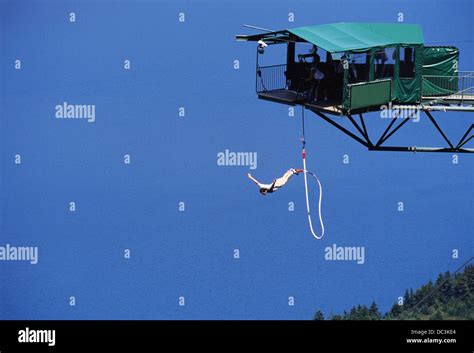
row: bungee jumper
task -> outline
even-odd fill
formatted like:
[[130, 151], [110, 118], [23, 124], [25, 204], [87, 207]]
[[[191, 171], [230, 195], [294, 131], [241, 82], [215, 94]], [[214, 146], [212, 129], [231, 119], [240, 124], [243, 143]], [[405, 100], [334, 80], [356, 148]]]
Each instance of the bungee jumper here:
[[[305, 124], [304, 107], [302, 110], [302, 136], [301, 140], [302, 144], [302, 155], [303, 169], [290, 168], [282, 177], [273, 180], [272, 184], [264, 184], [255, 179], [249, 172], [247, 177], [254, 182], [259, 188], [259, 192], [263, 195], [274, 192], [285, 185], [293, 175], [297, 175], [300, 173], [304, 173], [304, 179], [305, 195], [307, 214], [309, 227], [312, 234], [315, 239], [319, 240], [323, 238], [325, 231], [324, 224], [321, 211], [322, 207], [322, 194], [323, 192], [321, 183], [316, 175], [306, 169], [306, 162], [307, 154], [306, 149]], [[309, 191], [307, 179], [307, 175], [311, 175], [317, 183], [319, 187], [318, 214], [321, 227], [321, 235], [317, 235], [313, 228], [309, 198]]]
[[274, 192], [284, 186], [289, 180], [293, 176], [305, 171], [298, 169], [292, 168], [287, 171], [280, 178], [274, 179], [271, 184], [265, 184], [261, 183], [257, 180], [248, 172], [248, 178], [254, 182], [259, 188], [259, 192], [263, 195]]
[[[304, 109], [302, 109], [302, 155], [303, 169], [290, 168], [282, 177], [273, 180], [272, 184], [265, 184], [261, 183], [248, 172], [248, 178], [254, 182], [259, 188], [259, 192], [263, 195], [270, 193], [272, 193], [281, 188], [286, 184], [293, 175], [297, 175], [300, 173], [304, 173], [304, 182], [306, 206], [309, 227], [311, 233], [315, 239], [319, 240], [323, 238], [325, 232], [324, 223], [322, 217], [322, 194], [323, 192], [321, 183], [316, 175], [306, 169], [306, 159], [307, 155], [306, 150], [305, 125]], [[309, 190], [308, 186], [307, 175], [311, 175], [317, 183], [319, 187], [318, 214], [321, 227], [321, 235], [319, 235], [314, 231], [311, 214], [309, 198]]]

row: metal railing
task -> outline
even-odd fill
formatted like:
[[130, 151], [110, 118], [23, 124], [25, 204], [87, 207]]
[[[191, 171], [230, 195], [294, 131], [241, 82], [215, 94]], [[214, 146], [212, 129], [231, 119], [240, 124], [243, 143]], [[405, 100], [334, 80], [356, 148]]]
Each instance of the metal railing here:
[[422, 94], [423, 97], [431, 97], [435, 99], [455, 102], [461, 104], [466, 101], [472, 102], [474, 99], [474, 72], [470, 71], [461, 71], [453, 76], [429, 75], [423, 75]]
[[256, 76], [256, 92], [258, 93], [270, 91], [280, 89], [287, 89], [287, 81], [286, 76], [287, 64], [281, 64], [279, 65], [273, 65], [269, 66], [257, 67]]

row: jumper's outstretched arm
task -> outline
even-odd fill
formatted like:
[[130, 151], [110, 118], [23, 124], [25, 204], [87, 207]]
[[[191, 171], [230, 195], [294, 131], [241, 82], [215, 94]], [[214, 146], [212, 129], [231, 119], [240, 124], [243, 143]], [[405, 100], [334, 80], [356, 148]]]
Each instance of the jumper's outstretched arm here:
[[253, 181], [256, 185], [260, 187], [261, 183], [257, 180], [249, 173], [248, 174], [248, 178]]
[[265, 184], [261, 183], [257, 180], [249, 173], [248, 174], [248, 178], [254, 182], [260, 189], [265, 189], [270, 190], [271, 188], [273, 192], [273, 187], [275, 182], [274, 180], [272, 184]]

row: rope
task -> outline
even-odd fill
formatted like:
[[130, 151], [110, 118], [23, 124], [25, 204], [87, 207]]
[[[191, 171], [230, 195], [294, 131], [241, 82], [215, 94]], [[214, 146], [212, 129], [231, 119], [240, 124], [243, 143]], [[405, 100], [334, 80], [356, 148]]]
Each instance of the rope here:
[[[322, 239], [324, 235], [325, 231], [321, 210], [322, 198], [322, 192], [323, 194], [322, 186], [319, 180], [316, 175], [308, 171], [306, 167], [306, 154], [305, 147], [306, 143], [305, 136], [304, 111], [305, 107], [302, 107], [302, 130], [303, 134], [302, 139], [302, 155], [304, 176], [305, 192], [307, 213], [310, 230], [314, 238], [318, 240]], [[309, 192], [307, 180], [307, 174], [311, 175], [317, 182], [319, 187], [319, 193], [318, 210], [319, 220], [321, 227], [322, 231], [320, 237], [316, 234], [313, 228], [312, 220], [309, 202]]]

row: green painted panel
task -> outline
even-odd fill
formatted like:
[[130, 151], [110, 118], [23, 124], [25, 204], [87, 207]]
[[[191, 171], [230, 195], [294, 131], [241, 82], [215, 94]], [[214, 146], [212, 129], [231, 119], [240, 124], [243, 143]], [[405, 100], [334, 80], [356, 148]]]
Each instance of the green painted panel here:
[[364, 83], [349, 85], [350, 89], [350, 110], [368, 107], [386, 104], [391, 101], [392, 82], [391, 78], [387, 80], [381, 80]]

